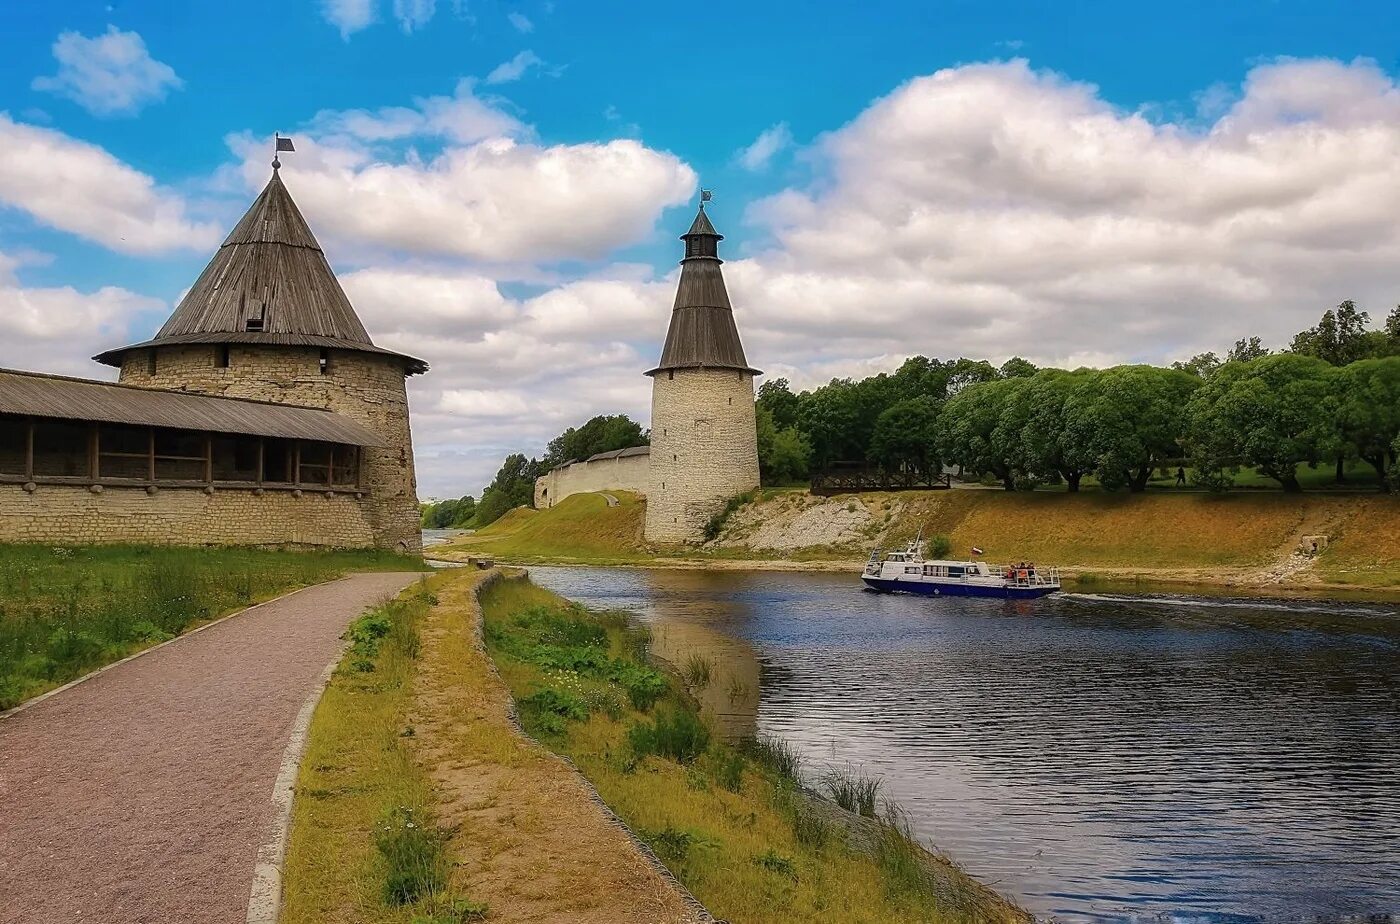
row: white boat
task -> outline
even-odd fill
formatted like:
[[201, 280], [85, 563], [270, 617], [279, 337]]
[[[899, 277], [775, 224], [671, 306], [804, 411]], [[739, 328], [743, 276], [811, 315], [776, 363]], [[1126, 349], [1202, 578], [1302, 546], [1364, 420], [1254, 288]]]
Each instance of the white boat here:
[[1038, 568], [1034, 565], [993, 566], [981, 561], [930, 560], [923, 557], [921, 534], [903, 550], [885, 554], [879, 549], [873, 550], [862, 575], [862, 580], [868, 588], [882, 592], [901, 592], [932, 596], [944, 595], [990, 597], [1008, 599], [1034, 599], [1061, 590], [1060, 577], [1057, 568]]

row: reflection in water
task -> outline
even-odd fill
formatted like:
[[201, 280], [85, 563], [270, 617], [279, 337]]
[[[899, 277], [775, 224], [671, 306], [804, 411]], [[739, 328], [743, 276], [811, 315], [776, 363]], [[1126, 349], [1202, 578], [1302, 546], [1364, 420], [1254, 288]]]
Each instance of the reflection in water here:
[[757, 728], [800, 744], [810, 767], [855, 765], [884, 778], [886, 793], [910, 810], [919, 832], [982, 878], [1043, 915], [1069, 920], [1312, 921], [1400, 913], [1400, 656], [1400, 609], [1388, 606], [1069, 594], [1033, 603], [870, 595], [841, 575], [532, 568], [536, 581], [593, 606], [633, 608], [649, 621], [665, 656], [683, 661], [691, 645], [704, 647], [718, 667], [705, 703], [737, 729], [752, 721], [753, 700], [737, 708], [713, 698], [730, 676], [753, 677], [755, 658], [762, 666]]

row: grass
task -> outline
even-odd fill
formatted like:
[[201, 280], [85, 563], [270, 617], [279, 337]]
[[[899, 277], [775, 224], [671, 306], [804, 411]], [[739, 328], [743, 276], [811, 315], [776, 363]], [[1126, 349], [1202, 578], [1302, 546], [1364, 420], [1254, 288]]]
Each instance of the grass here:
[[[571, 717], [539, 738], [546, 746], [571, 758], [609, 804], [716, 917], [739, 924], [778, 922], [919, 922], [1024, 920], [1022, 916], [963, 874], [918, 848], [905, 827], [881, 836], [905, 841], [908, 853], [931, 870], [916, 892], [911, 892], [901, 867], [886, 861], [874, 839], [851, 836], [845, 822], [883, 830], [881, 822], [845, 815], [832, 803], [809, 794], [799, 786], [800, 761], [791, 746], [773, 739], [749, 742], [739, 749], [716, 740], [699, 717], [680, 677], [666, 679], [664, 690], [645, 711], [625, 697], [618, 664], [649, 671], [650, 665], [638, 661], [637, 637], [622, 617], [590, 613], [524, 580], [502, 581], [481, 593], [488, 650], [519, 704], [547, 689], [565, 691], [587, 703], [611, 696], [618, 710], [589, 709], [586, 717]], [[547, 667], [540, 647], [550, 644], [596, 649], [577, 671]]]
[[325, 581], [351, 571], [420, 569], [421, 561], [385, 552], [333, 551], [288, 552], [247, 549], [207, 549], [123, 546], [60, 548], [0, 544], [0, 709], [8, 708], [148, 646], [173, 638], [191, 627], [297, 587]]
[[358, 618], [346, 633], [350, 645], [315, 712], [297, 784], [285, 870], [281, 921], [285, 924], [446, 924], [480, 919], [488, 909], [450, 892], [449, 831], [434, 823], [431, 786], [410, 747], [415, 730], [408, 722], [413, 702], [411, 686], [421, 646], [418, 626], [436, 602], [425, 581], [396, 599]]

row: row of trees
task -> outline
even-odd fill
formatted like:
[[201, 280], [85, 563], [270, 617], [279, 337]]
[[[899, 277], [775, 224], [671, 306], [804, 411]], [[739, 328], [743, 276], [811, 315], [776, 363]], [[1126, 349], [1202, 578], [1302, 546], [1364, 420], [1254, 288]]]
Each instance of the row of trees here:
[[1145, 490], [1154, 467], [1190, 465], [1195, 483], [1217, 490], [1227, 489], [1239, 467], [1251, 466], [1289, 491], [1299, 490], [1298, 466], [1336, 463], [1339, 480], [1348, 459], [1369, 462], [1383, 485], [1394, 464], [1400, 425], [1400, 307], [1390, 314], [1381, 330], [1368, 330], [1368, 314], [1346, 301], [1294, 338], [1289, 351], [1274, 354], [1253, 337], [1238, 341], [1223, 360], [1211, 352], [1169, 367], [1125, 366], [1101, 370], [1042, 370], [1018, 358], [998, 368], [982, 361], [910, 358], [895, 372], [859, 380], [841, 379], [796, 395], [784, 379], [767, 382], [758, 390], [759, 461], [765, 484], [792, 483], [806, 478], [811, 468], [851, 459], [928, 474], [946, 464], [998, 479], [1008, 490], [1061, 481], [1073, 492], [1090, 473], [1108, 489]]

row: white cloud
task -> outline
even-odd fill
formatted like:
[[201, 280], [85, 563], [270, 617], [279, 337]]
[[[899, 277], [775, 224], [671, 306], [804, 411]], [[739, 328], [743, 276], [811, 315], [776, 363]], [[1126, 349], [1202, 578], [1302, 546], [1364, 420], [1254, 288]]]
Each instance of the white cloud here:
[[308, 126], [311, 133], [330, 143], [345, 143], [346, 139], [369, 143], [401, 140], [416, 137], [442, 137], [454, 142], [468, 144], [488, 138], [529, 134], [527, 127], [492, 100], [485, 100], [475, 95], [473, 79], [459, 79], [452, 96], [434, 96], [415, 99], [413, 107], [384, 107], [377, 110], [323, 110], [315, 115]]
[[[296, 167], [284, 171], [286, 181], [312, 222], [336, 240], [421, 254], [447, 255], [501, 263], [596, 259], [648, 235], [663, 208], [686, 201], [697, 182], [693, 170], [671, 154], [655, 151], [633, 140], [547, 146], [501, 137], [446, 149], [430, 159], [409, 157], [391, 164], [354, 145], [319, 144], [314, 137], [299, 141]], [[245, 136], [233, 139], [235, 150], [244, 158], [244, 177], [251, 188], [266, 182], [265, 141]]]
[[511, 59], [499, 65], [488, 74], [486, 80], [487, 84], [497, 84], [515, 81], [521, 78], [530, 68], [541, 66], [544, 62], [532, 51], [526, 50], [520, 52]]
[[1349, 296], [1381, 306], [1393, 303], [1400, 229], [1400, 90], [1373, 62], [1283, 61], [1258, 66], [1208, 125], [1154, 121], [1105, 103], [1095, 88], [1015, 61], [953, 68], [911, 80], [820, 141], [814, 153], [818, 177], [810, 188], [786, 189], [752, 206], [750, 218], [771, 240], [765, 250], [726, 266], [736, 304], [751, 311], [744, 330], [756, 364], [858, 366], [866, 357], [919, 352], [1003, 359], [1015, 353], [1045, 362], [1069, 362], [1082, 355], [1157, 362], [1223, 346], [1248, 333], [1279, 345], [1329, 306]]
[[741, 166], [750, 171], [758, 171], [767, 168], [776, 155], [792, 145], [793, 139], [790, 129], [785, 121], [772, 126], [764, 131], [749, 145], [738, 152], [737, 159]]
[[217, 225], [192, 220], [186, 213], [184, 201], [174, 193], [158, 188], [152, 179], [120, 161], [101, 148], [69, 137], [55, 130], [16, 122], [0, 111], [0, 204], [20, 209], [45, 225], [92, 240], [114, 250], [138, 255], [190, 248], [201, 250], [215, 246], [222, 235]]
[[523, 34], [531, 33], [534, 29], [534, 23], [527, 17], [521, 13], [514, 11], [508, 14], [507, 18], [511, 25], [519, 32]]
[[71, 287], [25, 288], [16, 277], [16, 269], [27, 263], [37, 262], [31, 255], [0, 253], [0, 367], [66, 373], [91, 376], [97, 373], [88, 356], [128, 341], [128, 330], [136, 316], [164, 308], [164, 303], [117, 287], [104, 287], [86, 294]]
[[323, 17], [330, 23], [338, 28], [343, 39], [348, 39], [350, 35], [367, 27], [375, 21], [375, 0], [322, 0], [321, 8]]
[[164, 99], [169, 90], [181, 88], [182, 82], [171, 67], [151, 57], [141, 36], [135, 32], [123, 32], [110, 25], [106, 33], [89, 38], [75, 32], [62, 32], [51, 48], [60, 66], [56, 75], [36, 77], [32, 83], [33, 89], [52, 93], [71, 99], [93, 114], [102, 116], [133, 115], [146, 105]]
[[406, 33], [411, 33], [427, 24], [435, 14], [436, 8], [436, 0], [394, 0], [393, 6], [395, 18], [399, 21], [402, 30]]

